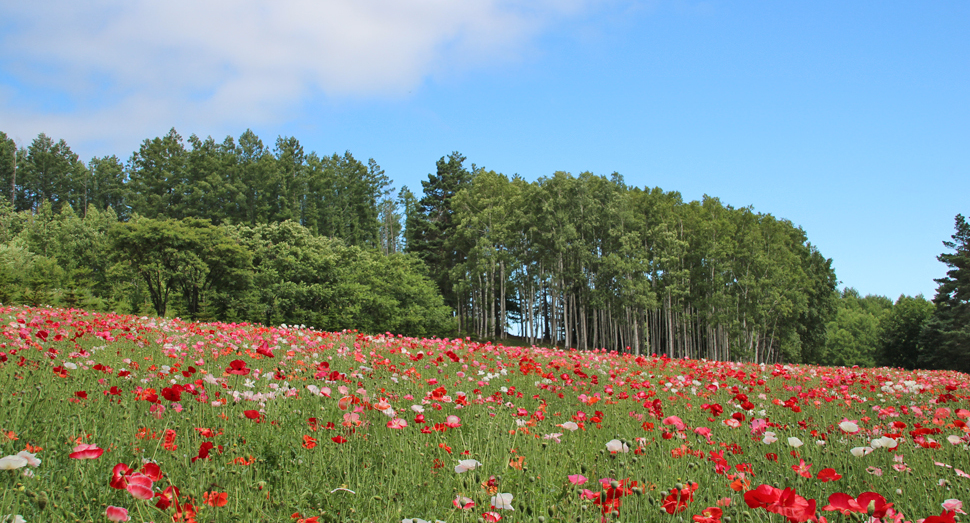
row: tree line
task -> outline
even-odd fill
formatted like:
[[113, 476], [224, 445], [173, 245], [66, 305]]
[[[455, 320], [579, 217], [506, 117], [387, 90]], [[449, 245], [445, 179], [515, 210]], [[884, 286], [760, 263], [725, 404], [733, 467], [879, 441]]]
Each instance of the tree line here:
[[99, 308], [184, 315], [188, 318], [303, 323], [321, 328], [354, 328], [422, 335], [461, 335], [590, 349], [597, 348], [682, 357], [748, 361], [970, 369], [967, 360], [966, 268], [968, 235], [961, 215], [950, 248], [958, 252], [940, 257], [951, 269], [932, 303], [919, 297], [862, 297], [850, 289], [839, 293], [834, 268], [795, 224], [748, 207], [735, 208], [712, 196], [686, 203], [678, 192], [628, 186], [621, 175], [555, 173], [531, 182], [471, 165], [457, 152], [439, 160], [417, 196], [403, 186], [399, 192], [374, 160], [362, 164], [349, 153], [322, 156], [305, 151], [294, 137], [279, 137], [271, 150], [251, 131], [218, 142], [193, 135], [185, 142], [174, 129], [165, 136], [146, 140], [125, 162], [112, 155], [81, 162], [63, 140], [57, 142], [43, 134], [19, 149], [0, 132], [0, 193], [7, 204], [0, 211], [0, 298], [34, 303], [44, 299]]
[[789, 222], [746, 208], [736, 209], [708, 196], [699, 202], [684, 202], [679, 193], [627, 186], [621, 176], [573, 175], [562, 172], [532, 182], [482, 169], [463, 170], [460, 154], [439, 161], [437, 173], [425, 183], [425, 197], [406, 212], [407, 247], [425, 260], [464, 330], [485, 337], [503, 338], [510, 330], [530, 343], [544, 342], [583, 349], [620, 348], [639, 354], [663, 354], [678, 357], [764, 361], [817, 361], [825, 342], [825, 320], [834, 311], [836, 278], [830, 261], [808, 242], [804, 231]]

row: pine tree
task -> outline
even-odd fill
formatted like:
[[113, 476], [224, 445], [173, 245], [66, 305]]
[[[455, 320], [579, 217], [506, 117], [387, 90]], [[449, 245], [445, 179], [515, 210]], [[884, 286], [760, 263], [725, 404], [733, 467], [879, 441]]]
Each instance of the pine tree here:
[[946, 277], [934, 280], [939, 284], [933, 301], [936, 309], [924, 328], [922, 335], [922, 349], [918, 361], [919, 366], [925, 368], [957, 370], [963, 372], [970, 372], [970, 225], [963, 216], [958, 214], [955, 219], [956, 232], [952, 237], [952, 241], [943, 241], [944, 246], [956, 252], [940, 254], [937, 259], [949, 267]]
[[451, 200], [461, 189], [470, 185], [474, 173], [462, 166], [466, 158], [458, 152], [454, 152], [446, 158], [443, 157], [436, 162], [436, 174], [429, 174], [427, 181], [421, 181], [424, 195], [418, 203], [417, 211], [414, 216], [408, 215], [407, 225], [408, 229], [408, 252], [416, 253], [428, 266], [431, 277], [439, 287], [447, 305], [455, 309], [457, 305], [457, 301], [450, 272], [461, 261], [462, 255], [451, 249], [455, 232]]

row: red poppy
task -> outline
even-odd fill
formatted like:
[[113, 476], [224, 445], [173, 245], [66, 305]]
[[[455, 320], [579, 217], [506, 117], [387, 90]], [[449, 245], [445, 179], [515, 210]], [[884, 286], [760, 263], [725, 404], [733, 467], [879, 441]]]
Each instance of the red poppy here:
[[221, 507], [227, 505], [227, 492], [204, 492], [203, 495], [204, 503], [211, 506], [216, 507]]
[[160, 467], [157, 463], [145, 463], [139, 472], [146, 476], [154, 482], [161, 480], [163, 476]]
[[109, 482], [110, 487], [121, 490], [126, 488], [128, 476], [134, 473], [134, 469], [129, 468], [125, 463], [119, 463], [113, 467], [112, 478]]
[[309, 435], [303, 435], [303, 442], [302, 446], [307, 449], [313, 449], [317, 444], [317, 440]]
[[179, 493], [179, 489], [174, 486], [169, 486], [160, 493], [156, 493], [155, 497], [160, 499], [156, 503], [156, 507], [162, 510], [165, 510], [171, 506], [173, 502], [177, 504]]
[[226, 369], [226, 373], [236, 375], [248, 375], [252, 370], [246, 367], [246, 362], [242, 360], [237, 359], [230, 362], [230, 366]]
[[173, 517], [173, 521], [196, 522], [197, 511], [195, 506], [189, 503], [180, 504], [176, 504], [176, 511]]
[[769, 485], [760, 485], [757, 489], [746, 492], [744, 496], [745, 501], [749, 508], [763, 507], [769, 512], [779, 514], [785, 517], [792, 523], [816, 520], [815, 511], [816, 504], [814, 499], [809, 500], [797, 495], [794, 489], [781, 490]]
[[837, 511], [844, 515], [849, 515], [853, 513], [861, 513], [866, 512], [866, 509], [861, 506], [856, 499], [844, 493], [834, 493], [829, 496], [828, 501], [829, 504], [822, 508], [823, 511]]
[[699, 485], [695, 483], [691, 483], [680, 489], [671, 489], [669, 494], [662, 503], [662, 507], [670, 514], [678, 513], [686, 510], [687, 504], [692, 501], [694, 492], [698, 489]]
[[857, 497], [858, 504], [866, 509], [866, 510], [873, 518], [881, 518], [885, 517], [889, 509], [893, 507], [893, 503], [887, 503], [883, 496], [875, 492], [864, 492]]
[[263, 340], [260, 346], [256, 351], [257, 353], [270, 358], [274, 358], [274, 355], [272, 351], [269, 347], [268, 341]]
[[345, 443], [348, 440], [342, 436], [337, 435], [339, 436], [332, 437], [331, 440], [339, 444]]
[[213, 438], [217, 435], [212, 429], [208, 428], [195, 428], [195, 430], [201, 434], [203, 438]]
[[164, 436], [163, 448], [170, 451], [175, 451], [179, 447], [173, 443], [176, 437], [176, 432], [172, 429], [166, 429]]
[[715, 507], [708, 507], [702, 511], [700, 515], [694, 515], [692, 519], [697, 523], [721, 523], [722, 509]]
[[800, 459], [800, 463], [791, 467], [795, 472], [802, 476], [806, 478], [811, 478], [812, 476], [810, 472], [811, 464], [806, 464], [804, 460]]
[[164, 398], [170, 401], [175, 402], [180, 401], [181, 397], [181, 387], [177, 386], [173, 387], [166, 387], [162, 389], [161, 393]]
[[199, 451], [197, 456], [192, 458], [193, 463], [199, 459], [207, 459], [209, 456], [209, 451], [213, 449], [215, 445], [211, 442], [208, 441], [201, 443]]
[[256, 410], [245, 410], [244, 413], [245, 417], [252, 420], [258, 420], [260, 417], [260, 413]]
[[955, 523], [955, 511], [948, 511], [944, 510], [939, 516], [931, 516], [922, 521], [924, 523]]
[[818, 471], [817, 479], [823, 482], [834, 481], [838, 480], [843, 477], [832, 468], [826, 468]]

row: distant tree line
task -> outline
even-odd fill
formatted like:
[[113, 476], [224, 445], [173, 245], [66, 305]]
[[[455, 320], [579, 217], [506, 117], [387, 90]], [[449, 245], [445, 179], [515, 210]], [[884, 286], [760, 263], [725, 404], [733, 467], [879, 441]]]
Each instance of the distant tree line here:
[[950, 252], [939, 255], [937, 259], [947, 265], [948, 269], [945, 276], [935, 280], [938, 285], [934, 299], [930, 302], [922, 296], [900, 296], [895, 303], [882, 296], [861, 296], [853, 289], [846, 289], [840, 296], [834, 317], [828, 323], [826, 345], [822, 360], [831, 365], [887, 366], [904, 368], [947, 369], [970, 373], [970, 228], [964, 216], [958, 214], [955, 219], [955, 233], [950, 241], [943, 242]]
[[0, 137], [0, 299], [219, 320], [306, 324], [325, 329], [353, 328], [419, 335], [461, 335], [590, 349], [599, 348], [678, 357], [848, 365], [970, 369], [967, 298], [970, 234], [963, 216], [957, 216], [957, 232], [939, 259], [951, 267], [932, 302], [918, 297], [862, 297], [851, 288], [839, 293], [832, 261], [823, 256], [797, 225], [747, 207], [735, 208], [712, 196], [686, 203], [677, 192], [627, 186], [622, 177], [558, 172], [531, 182], [470, 165], [459, 152], [440, 158], [417, 196], [404, 186], [399, 192], [373, 159], [364, 164], [348, 153], [323, 156], [305, 151], [294, 137], [279, 137], [271, 150], [251, 131], [218, 142], [193, 135], [186, 141], [173, 129], [165, 136], [147, 140], [124, 162], [114, 155], [82, 162], [65, 143], [40, 134], [29, 146], [18, 148], [3, 132]]

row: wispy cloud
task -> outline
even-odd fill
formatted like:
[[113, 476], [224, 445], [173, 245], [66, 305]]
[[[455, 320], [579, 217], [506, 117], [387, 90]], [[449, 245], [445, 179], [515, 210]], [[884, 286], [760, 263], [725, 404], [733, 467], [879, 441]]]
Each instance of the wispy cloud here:
[[322, 95], [330, 99], [402, 97], [431, 78], [488, 64], [514, 62], [530, 52], [537, 36], [561, 20], [587, 13], [596, 0], [149, 0], [96, 0], [92, 1], [56, 0], [41, 2], [8, 2], [0, 7], [0, 32], [0, 112], [5, 122], [32, 134], [41, 131], [84, 139], [107, 138], [112, 129], [123, 129], [126, 136], [182, 121], [182, 125], [254, 125], [288, 120], [310, 96]]

